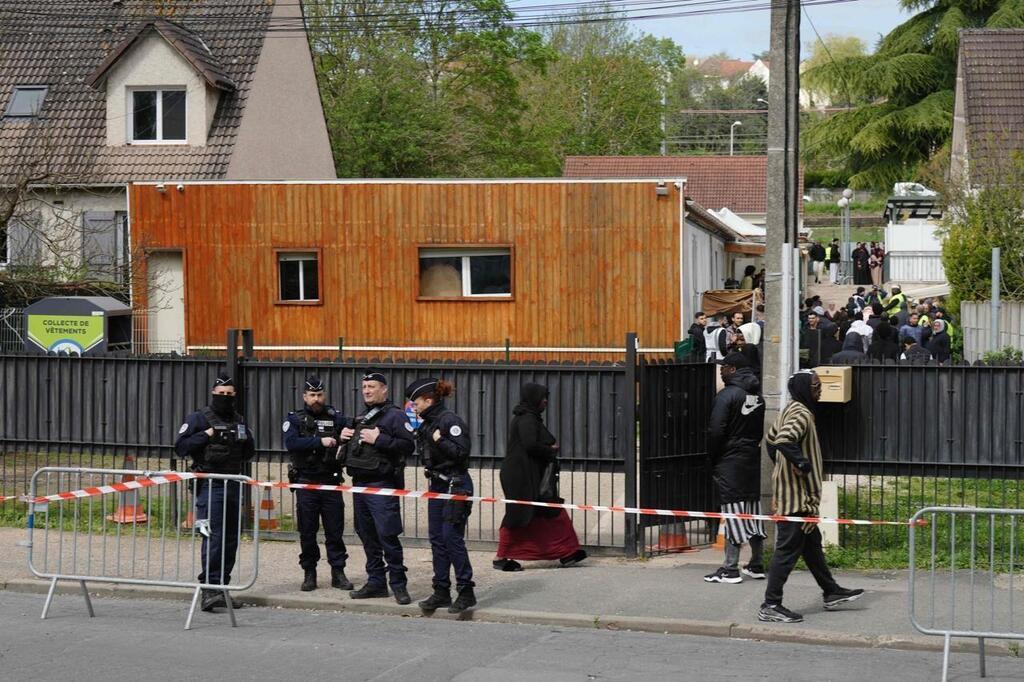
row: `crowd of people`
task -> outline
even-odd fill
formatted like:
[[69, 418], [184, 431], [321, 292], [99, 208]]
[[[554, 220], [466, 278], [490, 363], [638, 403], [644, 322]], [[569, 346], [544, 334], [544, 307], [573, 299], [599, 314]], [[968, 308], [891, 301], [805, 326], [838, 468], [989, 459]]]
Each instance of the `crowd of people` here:
[[941, 298], [925, 298], [915, 302], [910, 302], [897, 285], [888, 292], [876, 284], [869, 289], [858, 287], [845, 306], [823, 305], [819, 295], [802, 301], [799, 312], [801, 327], [800, 346], [805, 366], [852, 364], [866, 360], [948, 363], [952, 356], [952, 341], [956, 330]]
[[[884, 246], [877, 242], [859, 242], [850, 254], [852, 269], [853, 285], [873, 285], [881, 288], [883, 279], [885, 252]], [[808, 248], [808, 256], [811, 260], [815, 284], [820, 284], [824, 278], [826, 267], [828, 271], [828, 279], [831, 284], [839, 283], [842, 258], [840, 240], [834, 239], [826, 245], [814, 240]]]

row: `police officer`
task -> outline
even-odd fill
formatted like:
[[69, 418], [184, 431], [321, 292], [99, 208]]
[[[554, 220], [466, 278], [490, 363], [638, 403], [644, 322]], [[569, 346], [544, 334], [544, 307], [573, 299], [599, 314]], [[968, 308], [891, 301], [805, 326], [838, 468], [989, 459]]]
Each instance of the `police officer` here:
[[[305, 381], [303, 395], [304, 409], [289, 413], [283, 425], [284, 444], [290, 455], [289, 480], [293, 483], [340, 485], [342, 465], [337, 456], [339, 432], [351, 422], [332, 406], [326, 404], [324, 384], [318, 376], [309, 376]], [[333, 490], [296, 490], [296, 511], [300, 543], [299, 565], [304, 569], [304, 578], [300, 590], [311, 591], [317, 588], [316, 567], [321, 555], [317, 539], [321, 518], [323, 522], [328, 563], [331, 567], [331, 587], [350, 591], [353, 587], [344, 572], [348, 555], [343, 538], [344, 522], [344, 503], [342, 494]]]
[[[473, 495], [473, 484], [468, 472], [471, 443], [465, 422], [445, 405], [444, 399], [452, 394], [453, 388], [449, 382], [433, 378], [424, 378], [411, 383], [406, 390], [407, 398], [412, 401], [414, 411], [424, 421], [415, 431], [417, 450], [432, 492]], [[465, 528], [471, 509], [472, 502], [430, 499], [428, 503], [428, 525], [433, 564], [433, 594], [418, 604], [428, 614], [443, 606], [451, 613], [459, 613], [476, 605], [472, 568], [464, 540]], [[450, 594], [450, 568], [454, 567], [458, 596], [453, 604]]]
[[[387, 488], [403, 488], [405, 459], [414, 452], [413, 428], [402, 409], [394, 405], [388, 398], [388, 385], [384, 375], [376, 371], [369, 371], [363, 377], [361, 388], [366, 410], [354, 420], [353, 427], [342, 428], [341, 439], [345, 444], [346, 467], [354, 485]], [[354, 599], [387, 597], [389, 582], [396, 602], [403, 605], [411, 602], [407, 587], [406, 569], [399, 537], [403, 530], [398, 497], [355, 494], [353, 498], [353, 513], [355, 529], [363, 545], [366, 557], [367, 583], [349, 594]]]
[[[236, 411], [236, 393], [232, 378], [222, 372], [215, 381], [209, 405], [188, 415], [179, 430], [174, 448], [180, 457], [192, 459], [191, 471], [224, 474], [241, 474], [244, 463], [252, 459], [255, 453], [254, 439], [241, 414]], [[200, 583], [211, 585], [228, 585], [238, 549], [241, 497], [240, 484], [234, 481], [199, 479], [195, 488], [195, 510], [196, 526], [203, 536], [201, 552], [202, 568], [198, 578]], [[204, 612], [226, 606], [228, 597], [224, 591], [204, 589], [201, 608]], [[237, 608], [241, 605], [232, 601], [232, 606]]]

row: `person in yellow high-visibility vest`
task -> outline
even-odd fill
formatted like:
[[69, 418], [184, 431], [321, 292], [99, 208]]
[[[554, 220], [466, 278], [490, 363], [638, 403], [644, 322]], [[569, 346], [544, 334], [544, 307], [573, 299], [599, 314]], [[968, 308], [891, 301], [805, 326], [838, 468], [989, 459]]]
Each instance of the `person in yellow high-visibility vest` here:
[[886, 301], [884, 307], [884, 311], [887, 316], [894, 315], [899, 312], [902, 307], [906, 302], [906, 297], [902, 292], [900, 286], [893, 286], [890, 295]]

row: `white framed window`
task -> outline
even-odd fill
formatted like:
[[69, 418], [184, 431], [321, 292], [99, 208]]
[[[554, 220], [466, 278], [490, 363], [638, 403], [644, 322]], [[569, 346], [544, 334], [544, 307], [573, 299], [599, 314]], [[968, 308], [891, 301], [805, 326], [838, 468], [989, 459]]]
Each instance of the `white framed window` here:
[[9, 118], [31, 118], [37, 116], [44, 103], [48, 90], [48, 86], [40, 85], [27, 86], [15, 86], [9, 100], [7, 109], [4, 115]]
[[420, 298], [430, 299], [439, 298], [512, 298], [512, 251], [510, 247], [420, 247], [419, 252]]
[[128, 139], [132, 144], [163, 143], [181, 144], [187, 142], [187, 113], [186, 90], [182, 88], [143, 89], [130, 89], [128, 93], [129, 123]]
[[302, 251], [277, 251], [278, 269], [278, 303], [318, 303], [320, 299], [320, 280], [319, 253], [314, 251], [310, 252]]

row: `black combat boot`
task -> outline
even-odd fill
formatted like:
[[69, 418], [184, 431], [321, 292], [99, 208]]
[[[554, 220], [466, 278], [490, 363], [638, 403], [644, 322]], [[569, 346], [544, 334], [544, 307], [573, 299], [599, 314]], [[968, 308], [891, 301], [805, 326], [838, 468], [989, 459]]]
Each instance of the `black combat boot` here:
[[380, 598], [388, 597], [389, 595], [388, 589], [384, 586], [378, 586], [371, 583], [366, 583], [364, 586], [357, 590], [350, 592], [350, 598], [355, 599]]
[[312, 568], [308, 569], [305, 569], [304, 579], [299, 590], [307, 592], [315, 590], [317, 587], [317, 577], [316, 570]]
[[407, 605], [411, 603], [411, 598], [405, 586], [392, 586], [391, 590], [397, 603], [401, 605]]
[[347, 578], [343, 568], [332, 568], [331, 573], [331, 587], [344, 590], [351, 590], [355, 587]]
[[457, 614], [462, 612], [475, 606], [477, 602], [472, 585], [458, 588], [458, 595], [454, 603], [448, 609], [449, 613]]
[[424, 611], [432, 613], [439, 608], [450, 606], [452, 603], [449, 589], [435, 586], [433, 594], [426, 599], [418, 603], [419, 607]]

